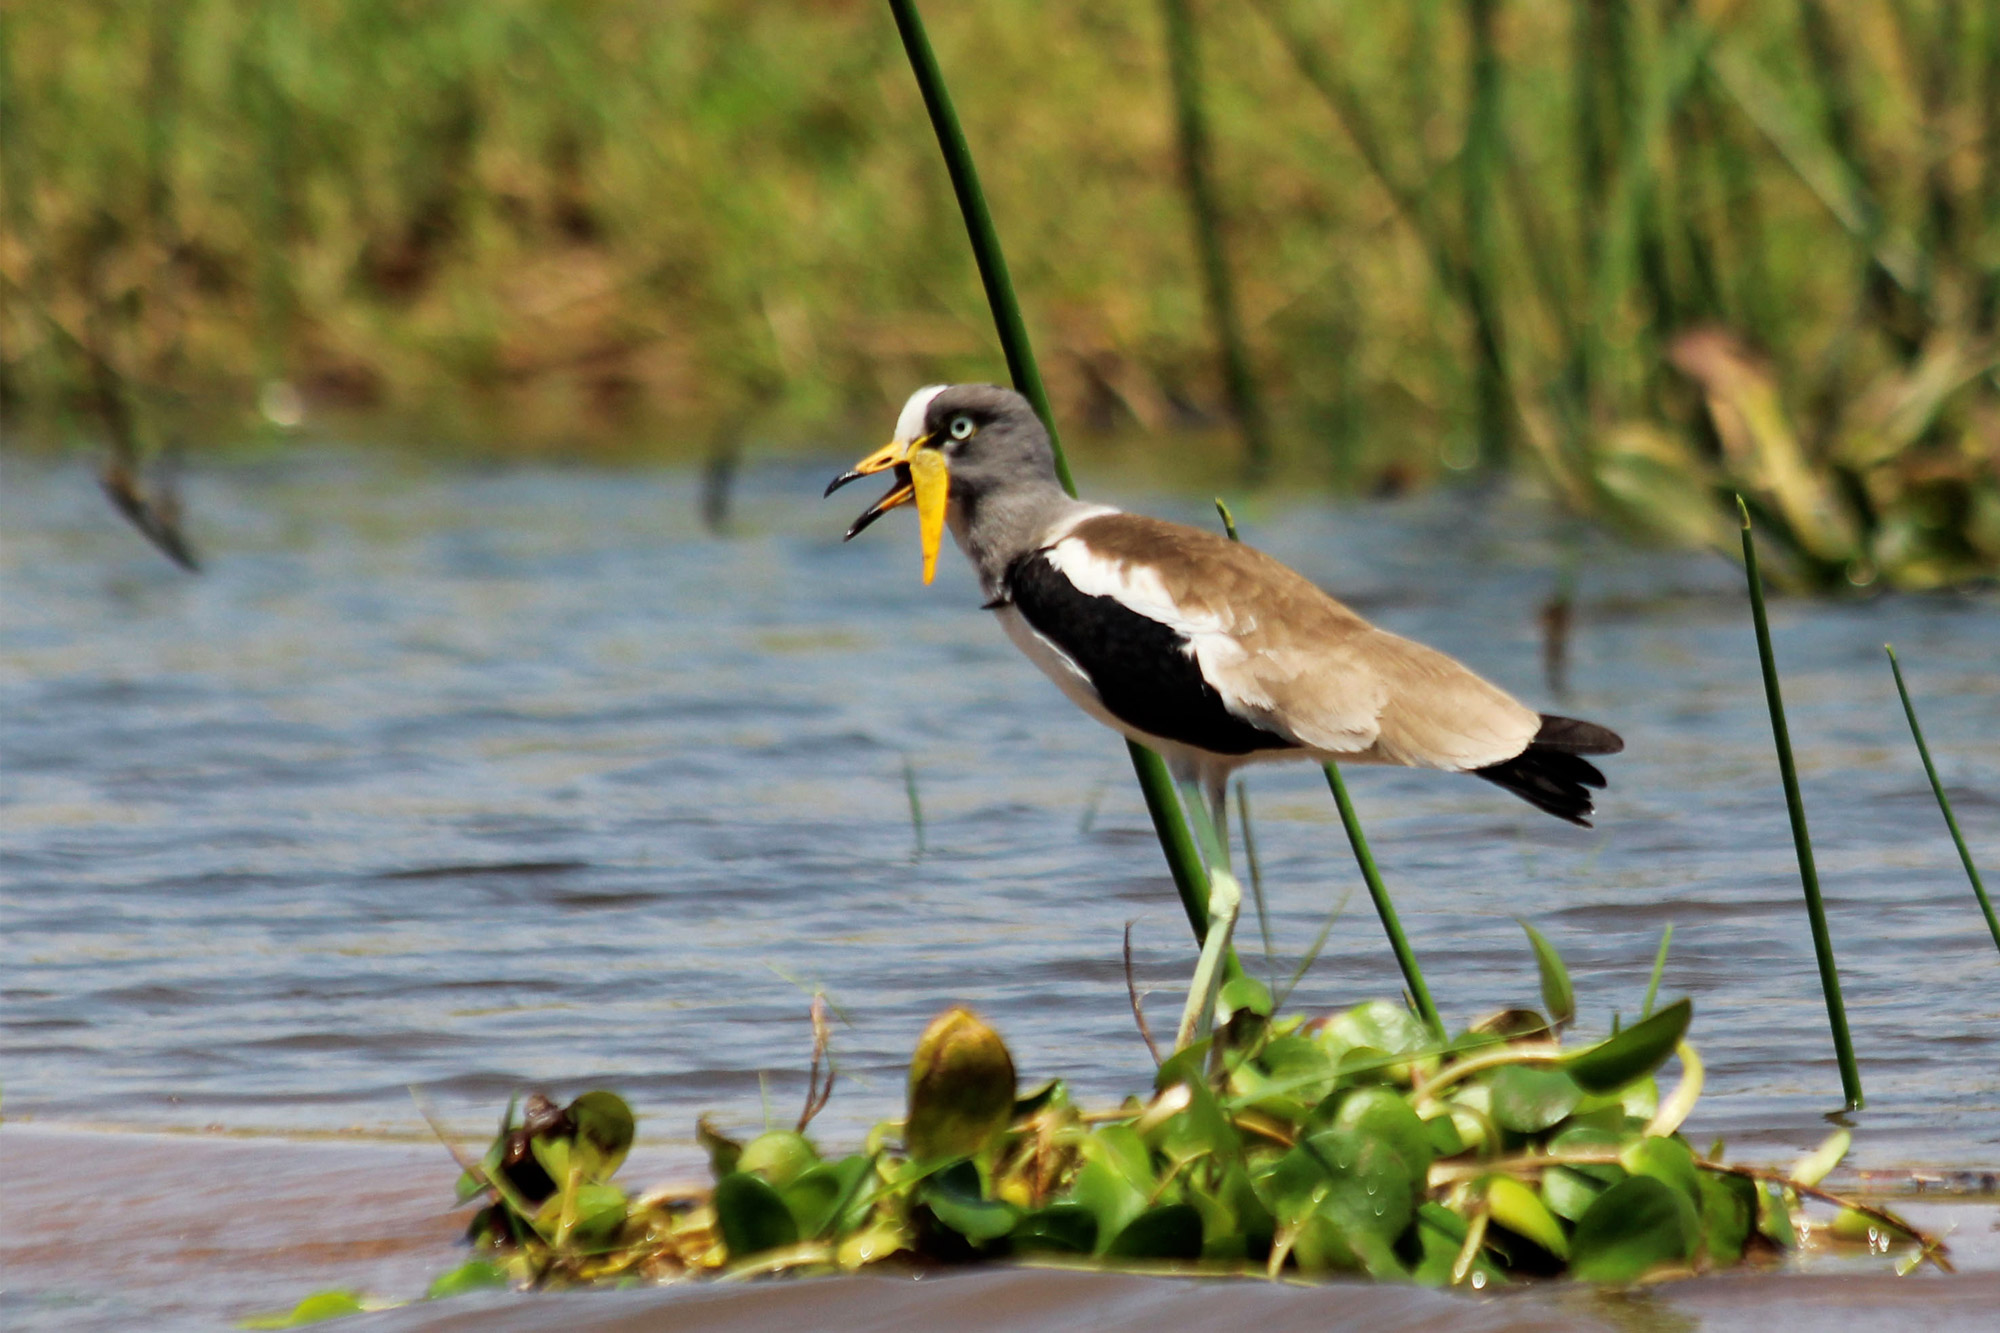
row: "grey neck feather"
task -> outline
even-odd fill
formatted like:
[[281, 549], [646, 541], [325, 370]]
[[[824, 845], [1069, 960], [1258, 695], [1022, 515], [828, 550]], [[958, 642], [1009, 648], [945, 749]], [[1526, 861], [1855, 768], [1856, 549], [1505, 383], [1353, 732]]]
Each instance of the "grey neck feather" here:
[[976, 570], [985, 596], [990, 600], [1003, 595], [1007, 567], [1020, 556], [1038, 548], [1086, 514], [1102, 508], [1071, 498], [1052, 477], [1023, 477], [1000, 484], [964, 489], [954, 486], [947, 517], [955, 539]]

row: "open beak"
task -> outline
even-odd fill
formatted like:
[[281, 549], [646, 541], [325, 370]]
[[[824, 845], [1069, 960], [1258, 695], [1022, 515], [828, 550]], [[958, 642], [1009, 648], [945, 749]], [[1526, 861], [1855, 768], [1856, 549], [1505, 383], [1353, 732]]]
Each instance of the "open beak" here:
[[927, 585], [933, 580], [938, 550], [941, 544], [949, 488], [948, 467], [941, 452], [927, 447], [928, 435], [913, 442], [894, 441], [859, 461], [851, 470], [834, 478], [825, 491], [827, 495], [858, 478], [893, 469], [895, 485], [856, 519], [843, 538], [852, 539], [887, 511], [913, 502], [917, 508], [923, 555], [923, 582]]

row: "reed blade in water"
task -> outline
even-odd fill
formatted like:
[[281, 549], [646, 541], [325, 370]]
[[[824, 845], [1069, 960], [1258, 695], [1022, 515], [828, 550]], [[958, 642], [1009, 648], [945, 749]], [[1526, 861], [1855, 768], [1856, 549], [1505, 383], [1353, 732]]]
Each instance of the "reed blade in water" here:
[[1663, 932], [1652, 970], [1641, 1015], [1642, 1019], [1650, 1017], [1656, 1000], [1673, 933], [1673, 923], [1668, 923]]
[[1352, 849], [1413, 1001], [1425, 1023], [1441, 1037], [1444, 1033], [1443, 1023], [1433, 1002], [1414, 954], [1403, 932], [1392, 901], [1382, 881], [1337, 766], [1331, 762], [1324, 765], [1324, 771]]
[[[1074, 496], [1075, 488], [1011, 281], [1003, 251], [982, 190], [970, 150], [914, 0], [889, 0], [891, 11], [938, 140], [967, 231], [1014, 386], [1028, 399], [1048, 430], [1058, 476], [1066, 491]], [[1158, 839], [1197, 941], [1208, 936], [1210, 886], [1163, 760], [1151, 751], [1128, 740], [1128, 748]], [[1227, 977], [1242, 975], [1233, 950], [1226, 955], [1223, 965]]]
[[1996, 948], [2000, 948], [2000, 918], [1996, 915], [1933, 762], [1903, 677], [1893, 646], [1884, 644], [1898, 691], [1917, 748], [1934, 794], [1963, 864], [1975, 896], [1994, 939]]
[[912, 762], [906, 754], [903, 763], [903, 776], [910, 810], [914, 840], [913, 859], [920, 858], [925, 850], [924, 820], [915, 770]]
[[1260, 863], [1253, 831], [1247, 785], [1239, 780], [1236, 789], [1241, 836], [1245, 851], [1251, 891], [1257, 914], [1266, 965], [1267, 983], [1275, 989], [1275, 952], [1263, 886]]
[[1846, 1103], [1851, 1110], [1864, 1106], [1863, 1092], [1846, 1019], [1832, 944], [1826, 921], [1782, 700], [1748, 507], [1738, 495], [1743, 555], [1765, 691], [1771, 720], [1780, 773], [1788, 809], [1814, 946]]

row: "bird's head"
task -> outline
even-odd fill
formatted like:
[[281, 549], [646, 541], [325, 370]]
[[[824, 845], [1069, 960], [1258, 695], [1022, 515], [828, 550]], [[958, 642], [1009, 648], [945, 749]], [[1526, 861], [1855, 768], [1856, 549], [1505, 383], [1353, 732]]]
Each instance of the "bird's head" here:
[[1012, 390], [990, 385], [935, 385], [918, 390], [904, 404], [892, 441], [831, 481], [825, 494], [866, 475], [893, 469], [894, 486], [858, 517], [845, 536], [850, 540], [888, 511], [909, 503], [917, 507], [923, 554], [923, 581], [931, 583], [948, 508], [1013, 485], [1055, 483], [1053, 455], [1047, 432], [1026, 399]]

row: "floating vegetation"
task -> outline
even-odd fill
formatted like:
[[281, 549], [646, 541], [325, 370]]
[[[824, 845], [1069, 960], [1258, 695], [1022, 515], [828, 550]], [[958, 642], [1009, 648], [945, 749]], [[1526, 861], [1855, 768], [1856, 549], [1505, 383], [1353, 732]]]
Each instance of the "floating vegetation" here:
[[[1703, 1063], [1687, 1038], [1693, 1003], [1681, 998], [1601, 1040], [1562, 1041], [1575, 996], [1560, 956], [1530, 928], [1547, 1013], [1513, 1008], [1483, 1018], [1445, 1043], [1406, 1005], [1376, 1000], [1325, 1017], [1279, 1016], [1263, 983], [1243, 977], [1224, 985], [1213, 1032], [1162, 1061], [1149, 1094], [1104, 1111], [1080, 1108], [1060, 1080], [1022, 1091], [1002, 1037], [964, 1007], [945, 1010], [926, 1028], [912, 1055], [905, 1117], [877, 1125], [857, 1151], [829, 1155], [806, 1133], [832, 1086], [820, 1077], [828, 1028], [816, 1018], [813, 1085], [797, 1125], [737, 1139], [702, 1117], [696, 1135], [709, 1155], [712, 1183], [630, 1192], [614, 1179], [633, 1142], [635, 1116], [618, 1095], [594, 1090], [561, 1107], [542, 1095], [509, 1107], [482, 1158], [463, 1158], [458, 1200], [481, 1203], [467, 1230], [476, 1257], [437, 1279], [432, 1297], [495, 1284], [541, 1287], [1007, 1262], [1170, 1274], [1287, 1278], [1357, 1277], [1473, 1289], [1560, 1277], [1623, 1285], [1778, 1260], [1807, 1246], [1860, 1244], [1896, 1256], [1896, 1271], [1950, 1264], [1943, 1244], [1882, 1207], [1822, 1188], [1852, 1142], [1844, 1128], [1789, 1169], [1726, 1163], [1720, 1143], [1701, 1153], [1680, 1132], [1703, 1087]], [[353, 1293], [319, 1293], [315, 1309], [362, 1309]], [[1679, 1064], [1671, 1089], [1657, 1081], [1670, 1060]]]

